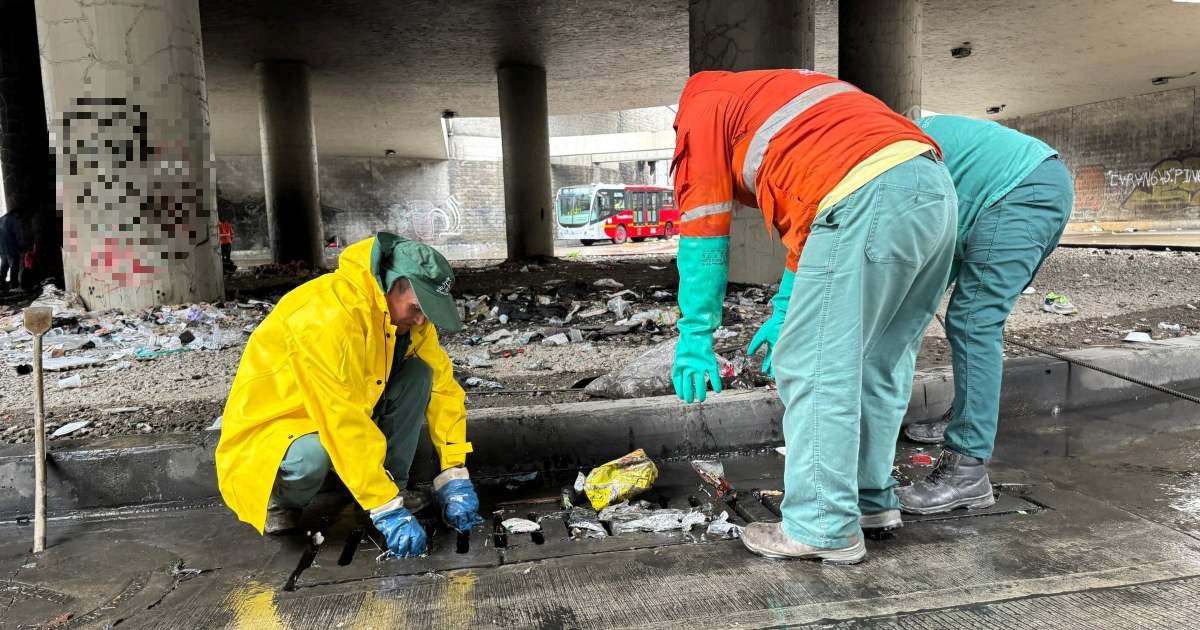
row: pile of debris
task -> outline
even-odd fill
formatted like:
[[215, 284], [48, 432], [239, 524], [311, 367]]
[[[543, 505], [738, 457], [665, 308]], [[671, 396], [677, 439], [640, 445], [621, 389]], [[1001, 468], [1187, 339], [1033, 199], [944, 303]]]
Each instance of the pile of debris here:
[[[48, 285], [32, 305], [50, 307], [53, 311], [52, 327], [43, 338], [43, 366], [48, 371], [60, 371], [86, 367], [106, 366], [103, 371], [114, 371], [130, 367], [132, 361], [143, 361], [191, 351], [214, 351], [244, 344], [249, 335], [273, 307], [271, 303], [258, 300], [212, 304], [205, 303], [155, 307], [132, 311], [88, 312], [77, 296]], [[23, 328], [23, 312], [0, 316], [0, 355], [8, 366], [15, 368], [19, 374], [28, 373], [32, 357], [32, 336]]]
[[[459, 310], [466, 327], [458, 335], [447, 336], [446, 341], [469, 347], [454, 360], [460, 367], [468, 370], [493, 368], [499, 360], [521, 357], [529, 346], [570, 346], [582, 352], [592, 352], [598, 342], [650, 347], [647, 351], [624, 367], [598, 379], [585, 391], [588, 395], [612, 398], [627, 398], [668, 394], [671, 390], [670, 376], [676, 333], [675, 326], [680, 316], [675, 294], [662, 285], [651, 285], [634, 290], [609, 277], [591, 283], [554, 279], [537, 286], [513, 286], [485, 295], [464, 294], [458, 301]], [[766, 381], [752, 376], [752, 360], [744, 355], [745, 344], [769, 311], [769, 289], [751, 285], [739, 291], [731, 291], [726, 300], [724, 319], [726, 325], [716, 331], [714, 338], [720, 358], [723, 382], [730, 387], [754, 387]], [[500, 388], [504, 386], [493, 380], [472, 376], [463, 381], [467, 387]], [[553, 370], [545, 360], [525, 363], [526, 370]]]

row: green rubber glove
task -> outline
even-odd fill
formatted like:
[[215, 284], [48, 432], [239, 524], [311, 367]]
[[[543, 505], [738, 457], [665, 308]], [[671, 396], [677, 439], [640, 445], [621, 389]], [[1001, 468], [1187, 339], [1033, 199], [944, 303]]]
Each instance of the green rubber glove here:
[[772, 314], [762, 325], [752, 339], [747, 349], [747, 354], [752, 355], [765, 344], [767, 348], [765, 357], [762, 366], [762, 372], [774, 379], [772, 359], [772, 352], [778, 340], [780, 332], [785, 320], [795, 281], [794, 272], [785, 268], [780, 282], [780, 286], [778, 291], [771, 301], [773, 308]]
[[672, 374], [673, 384], [678, 397], [686, 403], [705, 401], [707, 388], [705, 383], [706, 377], [716, 393], [722, 392], [719, 368], [713, 348], [713, 333], [720, 326], [728, 274], [728, 237], [684, 237], [680, 240], [677, 262], [680, 279], [678, 301], [682, 316], [677, 325], [679, 334]]

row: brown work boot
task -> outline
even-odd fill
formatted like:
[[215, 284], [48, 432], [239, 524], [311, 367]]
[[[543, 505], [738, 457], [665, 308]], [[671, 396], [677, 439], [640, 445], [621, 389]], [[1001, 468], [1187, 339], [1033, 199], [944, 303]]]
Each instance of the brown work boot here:
[[406, 489], [401, 491], [403, 499], [403, 506], [414, 514], [423, 509], [431, 503], [431, 497], [430, 493], [416, 489]]
[[865, 558], [866, 550], [863, 541], [857, 536], [852, 537], [850, 546], [842, 548], [824, 548], [812, 546], [792, 539], [782, 530], [782, 524], [778, 522], [772, 523], [756, 522], [748, 525], [743, 532], [741, 539], [746, 548], [752, 552], [769, 558], [784, 559], [811, 559], [833, 564], [857, 564]]
[[272, 500], [272, 504], [268, 505], [266, 519], [263, 532], [268, 535], [280, 535], [293, 532], [298, 529], [302, 512], [300, 508], [278, 506]]

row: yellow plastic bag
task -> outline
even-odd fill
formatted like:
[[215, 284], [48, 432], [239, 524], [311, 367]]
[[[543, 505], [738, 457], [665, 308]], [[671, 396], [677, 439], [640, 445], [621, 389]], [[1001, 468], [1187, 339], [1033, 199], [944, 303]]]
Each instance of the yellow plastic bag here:
[[654, 462], [650, 460], [642, 448], [595, 468], [585, 478], [584, 491], [594, 509], [598, 511], [607, 506], [627, 500], [649, 489], [657, 479], [658, 470]]

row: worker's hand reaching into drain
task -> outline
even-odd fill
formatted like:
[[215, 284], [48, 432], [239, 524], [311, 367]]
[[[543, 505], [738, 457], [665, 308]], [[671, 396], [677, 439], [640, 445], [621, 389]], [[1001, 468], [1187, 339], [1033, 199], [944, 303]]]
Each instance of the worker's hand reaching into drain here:
[[417, 557], [425, 554], [427, 549], [427, 537], [423, 529], [413, 514], [403, 506], [403, 497], [399, 497], [371, 511], [370, 515], [375, 526], [384, 536], [387, 546], [387, 552], [398, 558]]
[[479, 513], [479, 500], [469, 478], [469, 473], [465, 467], [454, 467], [444, 471], [433, 480], [433, 489], [441, 510], [442, 517], [445, 524], [459, 532], [465, 532], [483, 520]]
[[785, 320], [795, 280], [794, 272], [785, 268], [778, 291], [771, 301], [773, 306], [772, 314], [759, 329], [752, 339], [747, 349], [747, 354], [752, 355], [765, 344], [767, 348], [761, 371], [774, 379], [772, 356]]

